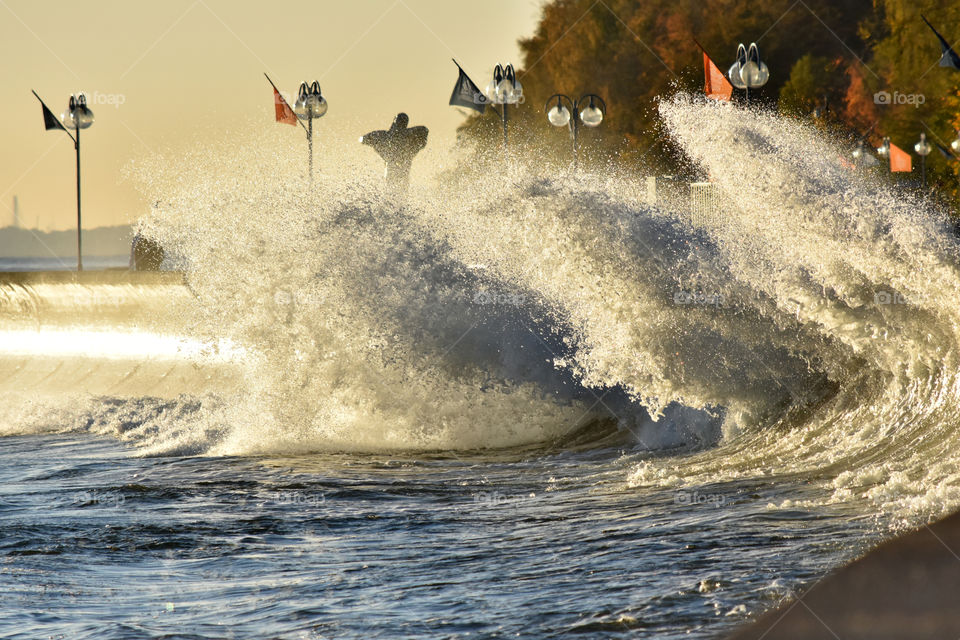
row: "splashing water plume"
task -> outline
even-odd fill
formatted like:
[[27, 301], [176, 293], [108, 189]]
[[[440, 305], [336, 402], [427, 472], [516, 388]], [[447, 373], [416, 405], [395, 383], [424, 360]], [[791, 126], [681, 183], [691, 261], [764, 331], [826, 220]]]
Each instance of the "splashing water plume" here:
[[[960, 251], [944, 216], [921, 200], [844, 168], [837, 146], [809, 126], [774, 115], [682, 96], [661, 102], [660, 115], [673, 138], [722, 195], [722, 216], [694, 227], [688, 211], [646, 205], [638, 178], [618, 175], [535, 176], [515, 167], [481, 181], [417, 183], [406, 202], [379, 191], [374, 174], [345, 159], [339, 175], [322, 175], [311, 187], [271, 151], [180, 155], [148, 162], [137, 172], [158, 207], [144, 222], [146, 230], [184, 263], [192, 297], [170, 312], [197, 338], [234, 344], [244, 369], [242, 391], [161, 401], [142, 397], [128, 407], [111, 406], [89, 420], [95, 431], [121, 433], [148, 454], [193, 453], [220, 455], [321, 451], [462, 450], [555, 444], [591, 428], [641, 452], [628, 477], [631, 485], [697, 485], [734, 478], [811, 476], [826, 502], [866, 501], [898, 515], [939, 513], [960, 504], [957, 350]], [[679, 448], [680, 455], [650, 457], [649, 450]]]
[[807, 388], [782, 375], [765, 360], [756, 364], [791, 395], [795, 419], [752, 429], [715, 453], [695, 455], [681, 465], [644, 463], [632, 475], [632, 483], [701, 482], [730, 477], [812, 475], [835, 502], [866, 499], [895, 514], [945, 513], [960, 502], [957, 450], [958, 394], [958, 245], [945, 216], [917, 198], [847, 170], [840, 161], [842, 151], [811, 127], [777, 117], [680, 97], [661, 106], [661, 117], [688, 154], [710, 174], [726, 200], [722, 222], [706, 230], [732, 282], [749, 283], [748, 294], [727, 292], [732, 308], [752, 308], [769, 322], [794, 334], [783, 346], [829, 380], [834, 392], [811, 404]]

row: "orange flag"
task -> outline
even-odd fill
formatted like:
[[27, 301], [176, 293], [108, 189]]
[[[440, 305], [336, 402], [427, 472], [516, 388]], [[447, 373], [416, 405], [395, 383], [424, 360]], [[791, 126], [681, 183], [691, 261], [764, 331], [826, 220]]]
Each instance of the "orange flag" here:
[[890, 167], [890, 172], [912, 172], [912, 158], [909, 153], [908, 153], [891, 143], [889, 151]]
[[297, 126], [298, 121], [296, 115], [283, 97], [275, 87], [273, 87], [275, 107], [275, 112], [276, 122]]
[[705, 93], [709, 98], [720, 100], [729, 101], [732, 95], [733, 87], [721, 71], [710, 58], [704, 50], [703, 52], [703, 59], [705, 78]]

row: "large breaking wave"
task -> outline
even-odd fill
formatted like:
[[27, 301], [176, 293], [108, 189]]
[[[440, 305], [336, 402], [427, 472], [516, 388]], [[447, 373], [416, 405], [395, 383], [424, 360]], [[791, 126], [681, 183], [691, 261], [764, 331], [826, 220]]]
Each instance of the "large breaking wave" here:
[[[79, 413], [84, 428], [122, 436], [148, 454], [201, 453], [210, 455], [343, 450], [465, 450], [580, 442], [579, 434], [639, 450], [678, 448], [684, 455], [646, 458], [632, 466], [628, 479], [634, 486], [696, 484], [728, 478], [804, 474], [824, 486], [829, 501], [872, 500], [892, 510], [929, 513], [960, 504], [957, 353], [960, 250], [945, 215], [918, 198], [850, 170], [839, 160], [842, 150], [811, 127], [775, 116], [681, 96], [661, 104], [661, 115], [671, 135], [721, 196], [718, 214], [692, 225], [689, 210], [646, 205], [641, 181], [620, 174], [545, 177], [511, 169], [487, 178], [417, 186], [404, 203], [381, 193], [367, 177], [322, 177], [311, 188], [301, 180], [276, 178], [276, 157], [229, 154], [160, 160], [142, 171], [157, 209], [145, 220], [148, 231], [185, 262], [190, 292], [174, 312], [195, 339], [239, 345], [243, 382], [236, 394], [185, 387], [183, 398], [88, 398]], [[13, 421], [24, 428], [56, 421], [37, 408], [27, 420], [21, 407]]]

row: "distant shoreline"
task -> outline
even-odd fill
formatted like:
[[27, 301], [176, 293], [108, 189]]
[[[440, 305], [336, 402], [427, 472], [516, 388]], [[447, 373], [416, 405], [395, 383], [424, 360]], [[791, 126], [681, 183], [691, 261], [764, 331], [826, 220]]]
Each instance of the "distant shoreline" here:
[[[0, 228], [0, 264], [4, 259], [56, 258], [69, 265], [76, 262], [76, 230], [46, 231], [9, 226]], [[84, 229], [82, 234], [84, 258], [93, 257], [111, 257], [129, 254], [134, 231], [131, 224]]]

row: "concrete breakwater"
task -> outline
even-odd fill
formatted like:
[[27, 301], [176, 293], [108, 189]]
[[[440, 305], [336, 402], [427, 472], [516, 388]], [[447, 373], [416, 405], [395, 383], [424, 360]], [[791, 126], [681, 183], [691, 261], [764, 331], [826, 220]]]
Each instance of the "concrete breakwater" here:
[[25, 285], [42, 283], [53, 284], [183, 284], [183, 276], [182, 272], [166, 271], [132, 271], [120, 268], [94, 271], [0, 271], [0, 284]]
[[960, 602], [956, 590], [960, 566], [960, 511], [946, 518], [884, 543], [860, 559], [832, 573], [805, 592], [731, 635], [727, 640], [827, 640], [842, 639], [899, 640], [906, 638], [936, 640], [960, 637]]

